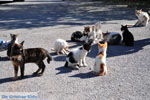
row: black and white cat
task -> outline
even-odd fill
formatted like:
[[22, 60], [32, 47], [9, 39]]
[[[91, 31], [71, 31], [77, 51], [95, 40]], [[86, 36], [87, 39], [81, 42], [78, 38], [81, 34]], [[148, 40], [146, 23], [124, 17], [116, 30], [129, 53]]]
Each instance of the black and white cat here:
[[122, 43], [127, 46], [134, 46], [134, 37], [130, 31], [128, 29], [127, 25], [123, 26], [122, 24], [121, 29], [122, 32], [123, 30], [122, 37], [123, 35], [123, 39]]
[[79, 31], [73, 32], [71, 36], [71, 40], [77, 42], [81, 41], [82, 42], [88, 42], [88, 40], [93, 39], [94, 40], [93, 43], [95, 43], [102, 39], [102, 38], [101, 23], [99, 22], [95, 23], [94, 25], [90, 26], [86, 26], [84, 27], [84, 31], [83, 32]]
[[85, 61], [85, 59], [92, 45], [93, 41], [94, 40], [89, 40], [87, 43], [83, 44], [83, 46], [79, 48], [74, 49], [67, 55], [66, 62], [64, 66], [66, 67], [77, 68], [78, 69], [80, 67], [86, 67], [87, 65]]
[[85, 42], [87, 39], [88, 34], [87, 36], [87, 34], [83, 32], [83, 33], [80, 31], [75, 31], [77, 32], [73, 32], [71, 36], [71, 40], [75, 42]]

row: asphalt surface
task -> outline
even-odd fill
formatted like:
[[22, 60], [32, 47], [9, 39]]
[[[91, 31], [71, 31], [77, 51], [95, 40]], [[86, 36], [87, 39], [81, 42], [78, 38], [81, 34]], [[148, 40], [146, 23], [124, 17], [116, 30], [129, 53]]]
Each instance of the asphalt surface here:
[[[150, 98], [150, 33], [150, 24], [146, 27], [128, 28], [133, 33], [135, 40], [135, 47], [117, 46], [109, 46], [107, 53], [107, 61], [108, 73], [106, 76], [96, 77], [91, 74], [90, 67], [93, 67], [95, 59], [97, 52], [97, 47], [95, 44], [92, 48], [86, 59], [88, 67], [77, 70], [68, 69], [63, 67], [65, 60], [65, 56], [61, 55], [57, 55], [51, 51], [54, 42], [57, 38], [61, 38], [67, 40], [70, 45], [70, 49], [77, 47], [82, 44], [71, 42], [70, 37], [73, 32], [78, 30], [82, 32], [85, 25], [92, 25], [98, 21], [101, 21], [102, 25], [102, 31], [121, 32], [120, 30], [121, 24], [133, 24], [138, 20], [134, 14], [134, 8], [129, 8], [125, 5], [115, 5], [105, 4], [101, 2], [94, 2], [96, 3], [88, 2], [26, 2], [22, 3], [15, 3], [0, 5], [0, 38], [6, 40], [10, 39], [9, 33], [19, 33], [19, 42], [25, 40], [24, 48], [42, 47], [46, 49], [52, 54], [53, 60], [50, 65], [45, 62], [46, 66], [46, 69], [42, 77], [33, 77], [32, 74], [38, 67], [34, 64], [26, 64], [25, 71], [25, 79], [14, 81], [13, 82], [11, 78], [14, 76], [12, 63], [7, 59], [6, 52], [0, 52], [1, 59], [0, 60], [0, 92], [38, 92], [38, 98], [32, 100], [149, 100]], [[18, 100], [24, 100], [23, 98]]]

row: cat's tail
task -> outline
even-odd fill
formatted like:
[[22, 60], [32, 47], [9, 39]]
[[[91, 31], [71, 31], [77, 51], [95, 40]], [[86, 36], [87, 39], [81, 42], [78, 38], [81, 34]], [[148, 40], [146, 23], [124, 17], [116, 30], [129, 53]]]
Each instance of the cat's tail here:
[[52, 57], [48, 52], [47, 55], [47, 63], [51, 63], [49, 62], [52, 61]]

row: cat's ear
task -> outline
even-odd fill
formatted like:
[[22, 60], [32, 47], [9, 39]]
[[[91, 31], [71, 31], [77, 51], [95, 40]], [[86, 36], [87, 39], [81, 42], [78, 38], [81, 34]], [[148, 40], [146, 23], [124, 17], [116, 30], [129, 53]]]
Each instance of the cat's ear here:
[[11, 32], [10, 34], [11, 38], [13, 35]]
[[122, 27], [124, 26], [122, 25], [121, 25]]
[[24, 42], [23, 40], [20, 44], [23, 46]]

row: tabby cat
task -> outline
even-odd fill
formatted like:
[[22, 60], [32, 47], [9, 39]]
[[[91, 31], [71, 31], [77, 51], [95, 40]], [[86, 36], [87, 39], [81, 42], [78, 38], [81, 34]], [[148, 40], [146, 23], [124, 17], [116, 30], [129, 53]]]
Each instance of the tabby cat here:
[[11, 49], [10, 58], [14, 67], [14, 69], [15, 77], [12, 79], [16, 79], [18, 78], [17, 73], [18, 75], [18, 68], [20, 65], [21, 77], [22, 79], [24, 76], [24, 71], [25, 63], [33, 63], [37, 64], [39, 68], [38, 69], [37, 71], [32, 74], [35, 75], [42, 75], [44, 71], [46, 66], [45, 65], [43, 61], [47, 56], [47, 62], [50, 63], [50, 62], [52, 59], [52, 58], [47, 50], [46, 50], [42, 48], [33, 48], [23, 49], [23, 45], [24, 41], [19, 44], [15, 44], [17, 43], [12, 44]]

